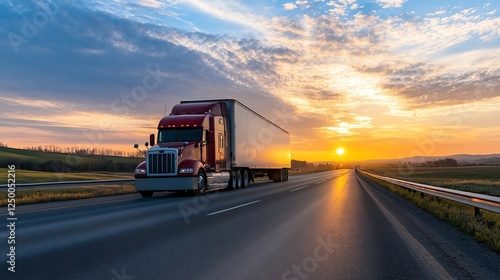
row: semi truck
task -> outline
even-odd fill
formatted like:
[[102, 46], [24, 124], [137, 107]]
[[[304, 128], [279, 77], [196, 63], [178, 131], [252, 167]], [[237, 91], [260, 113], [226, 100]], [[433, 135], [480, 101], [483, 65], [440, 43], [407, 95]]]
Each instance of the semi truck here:
[[204, 194], [211, 190], [224, 189], [235, 190], [247, 187], [257, 177], [266, 177], [275, 182], [287, 181], [291, 165], [290, 144], [290, 136], [288, 132], [236, 100], [232, 99], [182, 101], [173, 107], [170, 114], [162, 117], [157, 126], [158, 131], [157, 135], [151, 134], [146, 144], [148, 148], [145, 152], [146, 159], [138, 165], [135, 171], [135, 189], [144, 197], [151, 197], [154, 192], [165, 191], [187, 191], [197, 194]]

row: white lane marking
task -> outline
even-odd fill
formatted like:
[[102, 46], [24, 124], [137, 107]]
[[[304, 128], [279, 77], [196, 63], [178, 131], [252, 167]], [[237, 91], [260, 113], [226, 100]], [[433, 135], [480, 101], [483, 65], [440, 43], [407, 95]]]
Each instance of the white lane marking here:
[[251, 202], [240, 205], [233, 207], [218, 211], [208, 214], [206, 215], [209, 216], [214, 215], [229, 211], [246, 206], [260, 202], [260, 200], [256, 200], [256, 201]]
[[297, 190], [303, 189], [309, 187], [309, 185], [305, 185], [307, 186], [303, 186], [295, 189], [290, 190], [290, 192], [299, 191]]
[[325, 182], [327, 180], [323, 180], [316, 182], [316, 184], [319, 184]]

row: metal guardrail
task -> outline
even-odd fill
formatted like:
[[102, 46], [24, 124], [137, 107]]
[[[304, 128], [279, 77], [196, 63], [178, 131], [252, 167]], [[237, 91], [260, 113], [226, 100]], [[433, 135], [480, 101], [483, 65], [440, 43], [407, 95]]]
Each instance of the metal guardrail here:
[[[134, 182], [134, 179], [115, 179], [111, 180], [98, 180], [76, 181], [69, 181], [51, 182], [29, 183], [19, 184], [15, 184], [15, 189], [25, 188], [48, 187], [59, 187], [82, 186], [98, 185], [107, 184], [120, 184]], [[0, 184], [0, 190], [8, 188], [8, 184]]]
[[480, 194], [456, 190], [439, 187], [418, 183], [411, 182], [393, 178], [381, 176], [363, 171], [358, 169], [358, 171], [367, 175], [387, 182], [423, 193], [464, 204], [474, 207], [475, 213], [476, 216], [480, 216], [480, 209], [482, 209], [500, 214], [500, 197], [491, 196]]

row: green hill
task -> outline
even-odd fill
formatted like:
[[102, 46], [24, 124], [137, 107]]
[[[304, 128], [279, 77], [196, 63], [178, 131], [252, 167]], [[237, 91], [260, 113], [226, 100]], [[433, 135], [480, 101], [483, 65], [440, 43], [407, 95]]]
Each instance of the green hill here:
[[21, 169], [37, 171], [54, 172], [133, 172], [136, 166], [145, 159], [134, 157], [125, 157], [98, 155], [83, 155], [48, 152], [10, 148], [6, 147], [0, 147], [0, 167], [6, 167], [9, 165], [15, 165], [17, 169]]

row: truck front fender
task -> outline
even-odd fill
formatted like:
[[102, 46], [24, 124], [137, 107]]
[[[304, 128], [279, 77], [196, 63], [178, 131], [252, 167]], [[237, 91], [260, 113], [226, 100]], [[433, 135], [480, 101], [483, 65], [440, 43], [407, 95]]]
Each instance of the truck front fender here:
[[197, 175], [200, 169], [204, 170], [202, 163], [200, 161], [193, 159], [184, 159], [179, 163], [178, 170], [178, 176], [193, 176]]
[[142, 178], [147, 177], [147, 172], [146, 167], [147, 169], [146, 161], [143, 161], [136, 167], [134, 177], [137, 178]]

